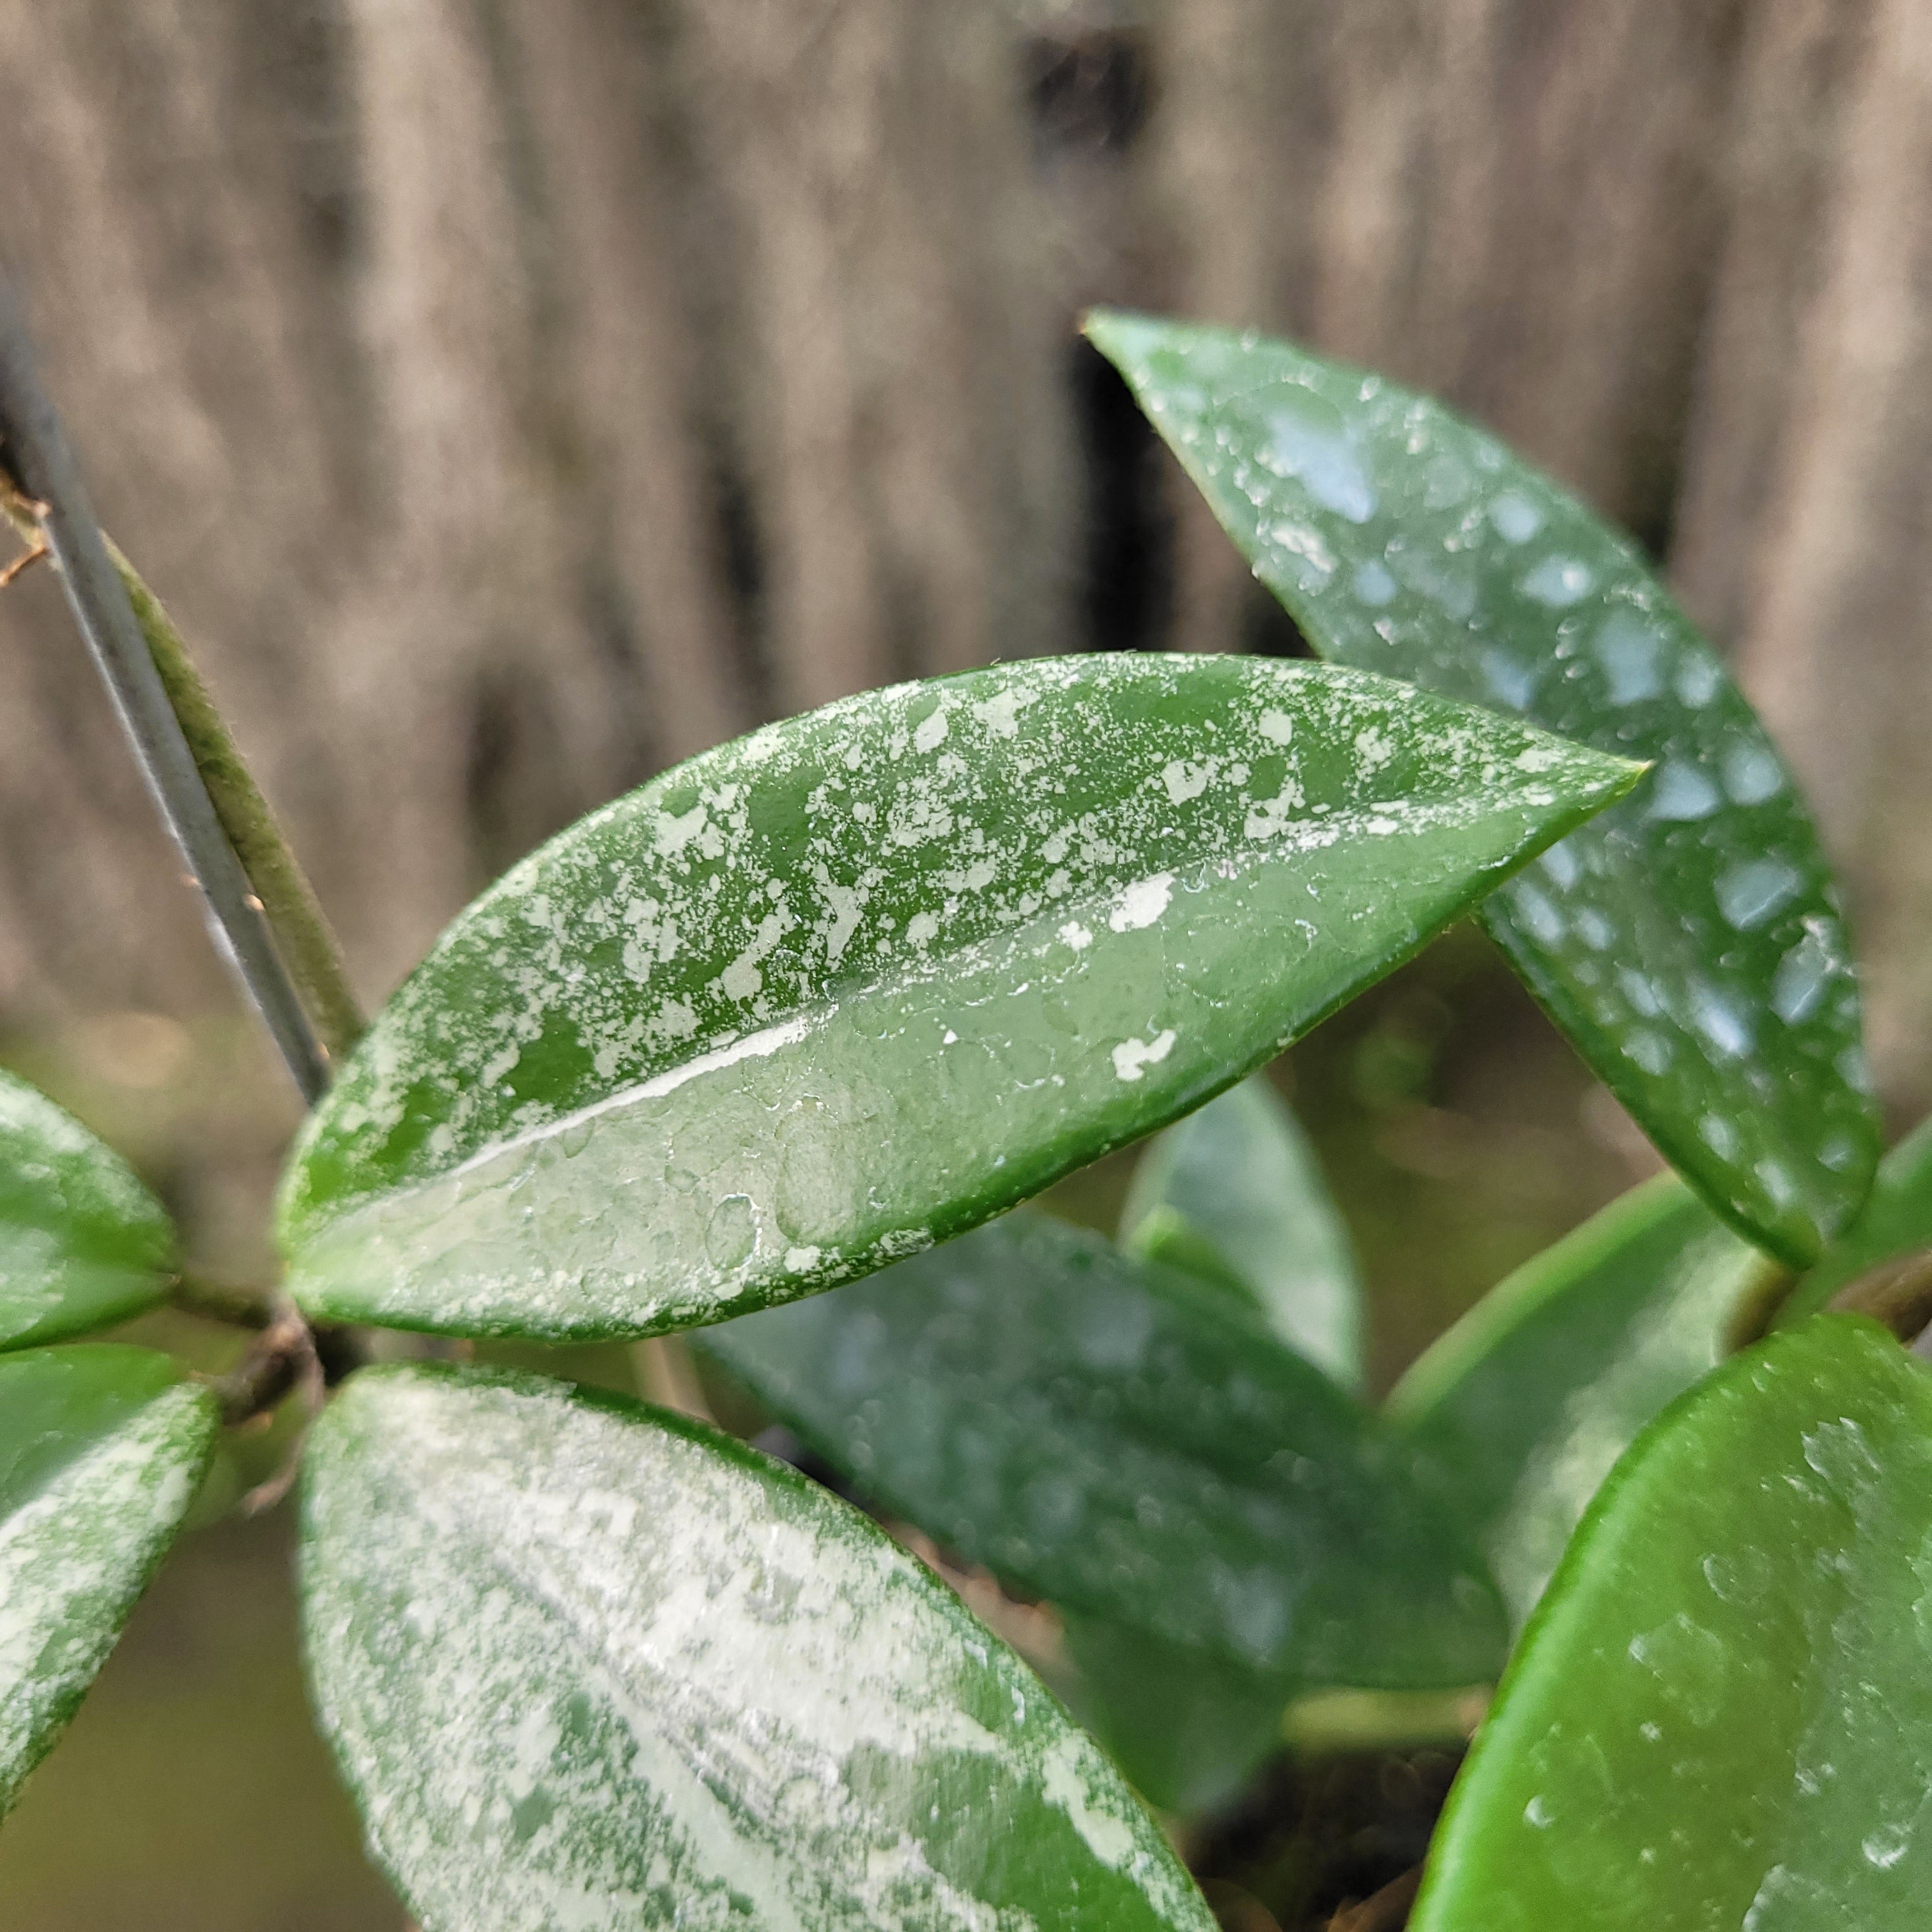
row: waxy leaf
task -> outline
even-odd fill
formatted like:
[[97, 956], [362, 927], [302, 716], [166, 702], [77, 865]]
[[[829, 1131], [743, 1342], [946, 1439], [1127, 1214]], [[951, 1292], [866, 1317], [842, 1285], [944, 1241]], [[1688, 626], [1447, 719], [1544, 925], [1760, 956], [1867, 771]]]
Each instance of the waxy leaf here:
[[375, 1023], [311, 1120], [286, 1181], [280, 1225], [297, 1298], [314, 1314], [410, 1327], [560, 1338], [676, 1329], [817, 1290], [946, 1238], [1207, 1099], [1398, 962], [1523, 859], [1629, 787], [1632, 767], [1384, 681], [1314, 666], [1222, 658], [1112, 656], [1023, 664], [855, 698], [704, 754], [580, 823], [517, 867], [461, 916]]
[[1552, 850], [1487, 904], [1484, 920], [1538, 998], [1675, 1166], [1737, 1228], [1796, 1265], [1808, 1263], [1864, 1199], [1877, 1154], [1852, 957], [1826, 862], [1784, 764], [1748, 704], [1630, 544], [1496, 442], [1428, 399], [1277, 341], [1122, 315], [1096, 314], [1088, 332], [1120, 370], [1241, 550], [1322, 655], [1527, 716], [1576, 740], [1656, 763], [1626, 804]]
[[1932, 1381], [1888, 1335], [1860, 1318], [1832, 1315], [1741, 1355], [1665, 1414], [1631, 1450], [1594, 1505], [1519, 1648], [1439, 1826], [1411, 1932], [1698, 1932], [1721, 1927], [1762, 1932], [1919, 1932], [1932, 1885]]
[[1616, 1201], [1494, 1288], [1414, 1364], [1388, 1398], [1387, 1414], [1454, 1492], [1519, 1622], [1535, 1604], [1583, 1511], [1620, 1455], [1653, 1417], [1725, 1358], [1732, 1324], [1762, 1264], [1755, 1251], [1729, 1232], [1676, 1179], [1660, 1176]]
[[1147, 1800], [1165, 1810], [1184, 1814], [1212, 1809], [1237, 1796], [1259, 1763], [1282, 1749], [1284, 1712], [1304, 1688], [1295, 1678], [1254, 1671], [1188, 1646], [1170, 1644], [1124, 1624], [1064, 1612], [1064, 1652], [1078, 1674], [1067, 1690], [1070, 1706]]
[[1047, 1932], [1212, 1931], [1208, 1912], [1146, 1813], [1033, 1676], [934, 1576], [862, 1516], [794, 1472], [685, 1420], [524, 1375], [406, 1367], [358, 1374], [317, 1425], [309, 1456], [302, 1563], [308, 1655], [322, 1722], [366, 1819], [370, 1844], [426, 1932], [622, 1932], [676, 1926], [890, 1932], [1030, 1924]]
[[1501, 1611], [1475, 1550], [1442, 1495], [1412, 1480], [1408, 1453], [1384, 1441], [1365, 1411], [1225, 1293], [1041, 1215], [1022, 1213], [843, 1290], [707, 1330], [696, 1340], [862, 1490], [963, 1556], [1060, 1604], [1242, 1667], [1316, 1684], [1434, 1688], [1486, 1680], [1503, 1646]]
[[1223, 1284], [1259, 1311], [1276, 1335], [1347, 1388], [1359, 1392], [1364, 1377], [1362, 1292], [1349, 1237], [1330, 1199], [1315, 1156], [1290, 1111], [1264, 1076], [1256, 1076], [1227, 1091], [1157, 1137], [1140, 1160], [1122, 1218], [1121, 1246]]
[[51, 1748], [85, 1695], [188, 1508], [212, 1453], [219, 1418], [214, 1399], [158, 1353], [113, 1344], [28, 1351], [0, 1358], [0, 1814], [11, 1807], [26, 1776]]
[[163, 1210], [122, 1160], [80, 1124], [26, 1082], [0, 1071], [0, 1349], [38, 1345], [114, 1324], [152, 1307], [164, 1294], [173, 1246], [172, 1230]]
[[1825, 1307], [1843, 1288], [1889, 1264], [1905, 1263], [1918, 1276], [1932, 1278], [1932, 1120], [1927, 1120], [1890, 1152], [1882, 1161], [1871, 1194], [1856, 1222], [1828, 1249], [1816, 1267], [1805, 1275], [1777, 1312], [1774, 1326], [1792, 1326]]

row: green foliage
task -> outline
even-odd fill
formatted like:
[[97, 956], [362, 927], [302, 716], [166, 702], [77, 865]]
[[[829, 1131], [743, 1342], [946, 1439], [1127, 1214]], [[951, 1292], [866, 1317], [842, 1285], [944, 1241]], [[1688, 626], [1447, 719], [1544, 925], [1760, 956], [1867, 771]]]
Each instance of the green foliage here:
[[1348, 1235], [1329, 1197], [1314, 1156], [1292, 1114], [1263, 1077], [1256, 1076], [1220, 1096], [1154, 1140], [1138, 1165], [1120, 1224], [1120, 1244], [1130, 1252], [1160, 1260], [1225, 1286], [1262, 1314], [1276, 1336], [1346, 1388], [1359, 1393], [1364, 1379], [1362, 1290]]
[[70, 1719], [191, 1503], [213, 1448], [218, 1422], [214, 1402], [164, 1355], [110, 1344], [26, 1351], [0, 1358], [0, 1814], [11, 1808], [22, 1781]]
[[1356, 1402], [1222, 1292], [1044, 1217], [1019, 1214], [847, 1288], [707, 1330], [701, 1343], [867, 1492], [967, 1558], [1063, 1604], [1246, 1668], [1312, 1683], [1431, 1687], [1480, 1681], [1501, 1656], [1502, 1613], [1462, 1526]]
[[[1932, 1124], [1874, 1168], [1854, 972], [1818, 842], [1762, 728], [1630, 545], [1492, 441], [1429, 402], [1279, 343], [1110, 316], [1092, 325], [1257, 571], [1334, 665], [1126, 655], [1022, 664], [860, 696], [700, 755], [562, 832], [472, 904], [382, 1013], [305, 1126], [285, 1174], [278, 1228], [296, 1300], [314, 1318], [536, 1342], [694, 1333], [728, 1413], [778, 1416], [861, 1498], [1040, 1606], [1037, 1654], [1079, 1723], [944, 1584], [855, 1508], [723, 1432], [548, 1377], [444, 1364], [362, 1369], [327, 1400], [304, 1454], [302, 1588], [314, 1701], [382, 1862], [423, 1928], [1210, 1928], [1210, 1912], [1134, 1792], [1180, 1812], [1222, 1804], [1282, 1746], [1437, 1736], [1469, 1688], [1504, 1681], [1442, 1826], [1415, 1922], [1422, 1930], [1916, 1925], [1932, 1872], [1932, 1384], [1882, 1330], [1814, 1309], [1844, 1292], [1909, 1329], [1932, 1301]], [[241, 1367], [211, 1389], [160, 1355], [111, 1345], [25, 1349], [148, 1308], [166, 1288], [172, 1232], [119, 1161], [38, 1094], [0, 1078], [0, 1810], [82, 1696], [206, 1472], [219, 1417], [248, 1420], [322, 1358], [282, 1301]], [[1532, 991], [1675, 1165], [1505, 1280], [1373, 1406], [1352, 1246], [1300, 1128], [1256, 1067], [1466, 912], [1478, 910]], [[1016, 1206], [1082, 1162], [1163, 1128], [1135, 1174], [1117, 1244]]]
[[1808, 1263], [1860, 1204], [1877, 1154], [1877, 1125], [1866, 1094], [1856, 981], [1826, 862], [1784, 765], [1746, 702], [1631, 545], [1500, 445], [1427, 398], [1277, 341], [1121, 315], [1097, 314], [1088, 326], [1093, 341], [1118, 364], [1242, 552], [1322, 655], [1526, 716], [1576, 741], [1655, 762], [1654, 771], [1624, 806], [1556, 848], [1486, 906], [1485, 922], [1540, 1002], [1686, 1179], [1741, 1231], [1794, 1264]]
[[1528, 1630], [1443, 1820], [1414, 1932], [1540, 1932], [1558, 1924], [1648, 1932], [1723, 1925], [1904, 1932], [1922, 1925], [1932, 1873], [1932, 1622], [1926, 1616], [1932, 1536], [1932, 1382], [1886, 1334], [1855, 1317], [1828, 1316], [1739, 1357], [1666, 1413], [1635, 1445], [1588, 1514]]
[[1932, 1119], [1927, 1120], [1885, 1157], [1865, 1208], [1855, 1222], [1801, 1280], [1777, 1313], [1778, 1326], [1792, 1325], [1822, 1310], [1843, 1290], [1889, 1264], [1909, 1260], [1916, 1268], [1922, 1301], [1932, 1298]]
[[1116, 657], [1027, 664], [856, 698], [700, 756], [561, 835], [472, 905], [382, 1012], [312, 1120], [290, 1168], [281, 1217], [297, 1298], [318, 1316], [549, 1339], [677, 1329], [822, 1288], [959, 1232], [1208, 1097], [1400, 961], [1514, 866], [1628, 789], [1634, 768], [1360, 674], [1236, 659]]
[[173, 1232], [163, 1211], [122, 1160], [77, 1121], [26, 1082], [0, 1071], [0, 1349], [38, 1346], [115, 1324], [154, 1305], [165, 1292], [173, 1248]]
[[1388, 1409], [1420, 1452], [1450, 1473], [1517, 1620], [1533, 1606], [1582, 1512], [1619, 1455], [1653, 1416], [1724, 1358], [1729, 1330], [1758, 1268], [1756, 1257], [1674, 1179], [1662, 1177], [1625, 1196], [1499, 1285], [1414, 1365], [1389, 1397]]
[[788, 1469], [697, 1425], [530, 1376], [410, 1368], [364, 1372], [332, 1406], [311, 1447], [303, 1532], [304, 1613], [316, 1703], [382, 1862], [424, 1925], [545, 1932], [561, 1924], [915, 1928], [1013, 1922], [1066, 1932], [1212, 1928], [1212, 1919], [1150, 1817], [1031, 1675], [937, 1580], [861, 1516]]
[[1136, 1790], [1162, 1810], [1186, 1814], [1210, 1810], [1236, 1796], [1256, 1766], [1280, 1748], [1285, 1709], [1305, 1687], [1294, 1675], [1250, 1669], [1187, 1645], [1172, 1644], [1127, 1624], [1062, 1609], [1063, 1645], [1075, 1676], [1066, 1688], [1070, 1708], [1107, 1749]]

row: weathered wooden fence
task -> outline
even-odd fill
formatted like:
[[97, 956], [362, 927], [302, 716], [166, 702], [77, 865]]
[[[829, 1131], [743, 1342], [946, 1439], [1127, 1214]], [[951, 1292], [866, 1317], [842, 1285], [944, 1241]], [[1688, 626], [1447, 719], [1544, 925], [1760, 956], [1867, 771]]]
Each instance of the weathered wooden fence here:
[[[1279, 328], [1446, 393], [1563, 476], [1654, 548], [1792, 748], [1844, 867], [1873, 971], [1875, 1046], [1899, 1100], [1932, 1082], [1932, 8], [1913, 0], [0, 0], [1, 224], [108, 521], [183, 620], [338, 916], [368, 992], [380, 993], [488, 872], [587, 806], [755, 718], [897, 675], [1090, 644], [1224, 647], [1268, 634], [1269, 614], [1072, 334], [1078, 308], [1100, 298]], [[0, 1025], [23, 1028], [74, 1009], [207, 1004], [220, 996], [193, 915], [45, 580], [0, 599]]]

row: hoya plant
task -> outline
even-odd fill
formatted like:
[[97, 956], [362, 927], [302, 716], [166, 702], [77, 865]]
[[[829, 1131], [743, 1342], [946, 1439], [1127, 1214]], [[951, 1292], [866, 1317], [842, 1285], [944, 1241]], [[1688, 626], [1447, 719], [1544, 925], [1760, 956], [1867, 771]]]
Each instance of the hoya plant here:
[[[229, 1310], [257, 1337], [218, 1378], [102, 1334], [183, 1293], [172, 1228], [127, 1166], [49, 1099], [8, 1078], [0, 1109], [0, 1810], [56, 1740], [195, 1501], [225, 1430], [296, 1408], [304, 1637], [314, 1706], [382, 1866], [424, 1932], [662, 1928], [1194, 1928], [1215, 1921], [1174, 1846], [1178, 1821], [1221, 1804], [1326, 1700], [1365, 1696], [1387, 1737], [1490, 1700], [1435, 1836], [1411, 1922], [1429, 1932], [1919, 1926], [1932, 1886], [1932, 1385], [1906, 1346], [1932, 1303], [1932, 1132], [1880, 1158], [1851, 951], [1829, 872], [1784, 764], [1737, 689], [1630, 545], [1496, 442], [1428, 400], [1280, 343], [1116, 314], [1088, 325], [1317, 660], [1114, 655], [1016, 663], [857, 696], [700, 754], [574, 825], [498, 880], [364, 1028], [317, 912], [162, 610], [100, 536], [15, 327], [0, 368], [0, 483], [28, 544], [50, 550], [228, 950], [313, 1105], [284, 1172], [275, 1230], [286, 1274]], [[1502, 1282], [1376, 1402], [1366, 1392], [1362, 1283], [1307, 1141], [1257, 1069], [1470, 914], [1672, 1166]], [[473, 1342], [671, 1337], [656, 1355], [742, 1427], [469, 1358]], [[1022, 1204], [1077, 1167], [1151, 1133], [1113, 1240]], [[789, 1462], [742, 1438], [776, 1422]]]

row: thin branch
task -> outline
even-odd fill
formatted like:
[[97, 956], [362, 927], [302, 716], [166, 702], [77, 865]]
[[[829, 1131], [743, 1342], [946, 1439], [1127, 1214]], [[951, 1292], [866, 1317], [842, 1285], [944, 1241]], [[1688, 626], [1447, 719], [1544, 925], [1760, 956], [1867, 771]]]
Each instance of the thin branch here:
[[226, 1425], [237, 1426], [273, 1409], [298, 1384], [313, 1384], [317, 1407], [323, 1379], [313, 1338], [304, 1318], [286, 1297], [278, 1295], [271, 1312], [272, 1318], [235, 1368], [212, 1384]]
[[172, 620], [110, 538], [104, 537], [106, 548], [128, 593], [136, 619], [220, 823], [262, 904], [264, 916], [330, 1058], [338, 1061], [352, 1048], [366, 1024], [344, 968], [338, 942], [315, 892], [266, 799], [256, 784]]
[[6, 506], [28, 548], [0, 571], [0, 590], [7, 588], [21, 577], [32, 566], [48, 557], [52, 553], [38, 528], [22, 516], [14, 516], [10, 493]]
[[288, 1493], [298, 1474], [308, 1431], [323, 1408], [329, 1383], [361, 1362], [363, 1352], [354, 1331], [342, 1329], [313, 1330], [290, 1297], [278, 1290], [270, 1302], [272, 1318], [236, 1368], [212, 1384], [226, 1424], [233, 1428], [268, 1416], [292, 1390], [301, 1393], [304, 1419], [278, 1471], [242, 1496], [238, 1506], [244, 1515], [254, 1516], [274, 1505]]
[[220, 821], [120, 578], [109, 556], [56, 411], [39, 382], [23, 323], [6, 282], [0, 278], [0, 472], [34, 515], [58, 566], [70, 608], [106, 685], [154, 798], [203, 894], [212, 934], [268, 1026], [305, 1100], [313, 1105], [327, 1085], [326, 1054], [274, 944], [258, 898]]
[[184, 1273], [177, 1278], [168, 1298], [172, 1305], [185, 1312], [230, 1326], [257, 1330], [266, 1329], [275, 1318], [271, 1297], [263, 1291], [214, 1282], [192, 1274]]

